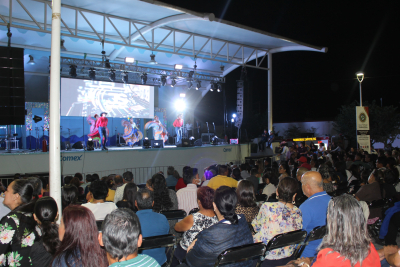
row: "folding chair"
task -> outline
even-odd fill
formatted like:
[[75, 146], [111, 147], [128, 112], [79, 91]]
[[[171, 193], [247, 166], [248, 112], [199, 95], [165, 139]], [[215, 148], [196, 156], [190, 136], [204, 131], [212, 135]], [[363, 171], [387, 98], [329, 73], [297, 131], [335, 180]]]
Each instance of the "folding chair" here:
[[189, 215], [190, 215], [199, 211], [199, 208], [192, 208], [194, 209], [190, 210]]
[[161, 211], [160, 213], [164, 215], [165, 215], [168, 220], [176, 220], [185, 218], [187, 216], [185, 211], [183, 210], [170, 210], [168, 211]]
[[[174, 236], [172, 234], [168, 234], [166, 235], [162, 235], [149, 237], [143, 238], [142, 244], [139, 250], [144, 250], [157, 248], [161, 248], [165, 247], [166, 248], [171, 247], [172, 249], [172, 255], [174, 254], [176, 241]], [[170, 260], [168, 266], [171, 265], [173, 256]]]
[[259, 243], [255, 243], [236, 247], [230, 248], [222, 252], [218, 257], [216, 262], [214, 266], [221, 266], [226, 264], [244, 261], [257, 259], [257, 263], [256, 267], [260, 266], [262, 256], [266, 253], [266, 246], [261, 242]]
[[288, 246], [293, 245], [303, 244], [307, 236], [307, 231], [303, 230], [298, 230], [294, 231], [281, 234], [275, 236], [270, 240], [266, 246], [266, 252], [265, 256], [267, 256], [269, 252], [275, 249], [276, 249]]
[[325, 236], [327, 231], [326, 226], [317, 226], [319, 227], [315, 227], [307, 236], [303, 244], [297, 248], [293, 255], [296, 259], [301, 257], [302, 254], [305, 248], [309, 243], [309, 242], [321, 239]]

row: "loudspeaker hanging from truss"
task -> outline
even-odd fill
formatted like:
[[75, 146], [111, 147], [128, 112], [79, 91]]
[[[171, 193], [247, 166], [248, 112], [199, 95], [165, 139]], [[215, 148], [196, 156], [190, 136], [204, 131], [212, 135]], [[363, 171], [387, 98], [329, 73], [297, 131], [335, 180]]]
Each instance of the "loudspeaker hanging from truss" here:
[[237, 115], [235, 123], [235, 125], [238, 129], [239, 130], [242, 124], [243, 118], [243, 99], [244, 85], [244, 81], [242, 80], [237, 80], [237, 107], [236, 112], [237, 110]]

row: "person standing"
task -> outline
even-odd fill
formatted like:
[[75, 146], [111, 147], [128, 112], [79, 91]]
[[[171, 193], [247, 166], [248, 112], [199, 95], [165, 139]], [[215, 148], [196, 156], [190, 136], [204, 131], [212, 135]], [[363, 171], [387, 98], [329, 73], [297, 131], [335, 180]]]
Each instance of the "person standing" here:
[[272, 130], [270, 130], [268, 131], [269, 135], [268, 138], [267, 147], [271, 147], [271, 145], [274, 139], [274, 135]]
[[196, 119], [196, 125], [197, 135], [197, 139], [200, 139], [201, 137], [201, 124], [198, 119], [197, 121]]
[[182, 136], [182, 129], [183, 123], [182, 114], [178, 114], [177, 119], [174, 121], [173, 126], [175, 127], [177, 138], [176, 137], [176, 141], [178, 144], [181, 140]]
[[189, 138], [193, 136], [193, 123], [192, 125], [190, 118], [188, 121], [187, 119], [186, 127], [187, 137]]
[[[108, 120], [106, 117], [107, 113], [106, 112], [102, 112], [100, 115], [100, 117], [96, 122], [96, 127], [98, 128], [100, 136], [100, 141], [102, 146], [102, 150], [109, 150], [104, 146], [106, 145], [107, 137], [106, 131], [108, 122]], [[104, 136], [104, 140], [103, 142], [103, 138]]]

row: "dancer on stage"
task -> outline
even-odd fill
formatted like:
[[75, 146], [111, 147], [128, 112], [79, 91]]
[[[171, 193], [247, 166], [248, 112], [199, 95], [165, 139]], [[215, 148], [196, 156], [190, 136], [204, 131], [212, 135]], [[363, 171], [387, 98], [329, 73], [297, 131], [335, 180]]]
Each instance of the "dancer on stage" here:
[[98, 114], [95, 114], [94, 117], [94, 119], [89, 115], [87, 119], [88, 122], [90, 126], [90, 134], [88, 134], [88, 137], [93, 140], [94, 144], [95, 144], [95, 148], [100, 148], [100, 143], [99, 145], [100, 137], [99, 132], [97, 126], [96, 128], [96, 123], [99, 117]]
[[177, 119], [174, 121], [173, 125], [175, 128], [177, 137], [176, 141], [178, 144], [181, 140], [182, 136], [182, 131], [183, 121], [182, 116], [183, 116], [182, 114], [178, 114]]
[[149, 129], [149, 128], [153, 127], [153, 130], [154, 140], [162, 140], [165, 142], [167, 139], [168, 141], [168, 133], [166, 129], [162, 123], [160, 121], [158, 116], [155, 116], [153, 121], [150, 121], [145, 124], [145, 130]]
[[[108, 120], [106, 117], [107, 113], [106, 112], [102, 112], [100, 115], [100, 118], [97, 120], [96, 125], [99, 131], [101, 144], [102, 146], [102, 150], [108, 150], [105, 145], [106, 145], [107, 137], [107, 128]], [[103, 139], [104, 136], [104, 141]]]
[[141, 131], [140, 132], [136, 124], [133, 119], [134, 118], [128, 118], [128, 122], [127, 120], [123, 120], [121, 125], [125, 127], [123, 137], [127, 145], [133, 147], [134, 144], [139, 141], [143, 138], [143, 135]]

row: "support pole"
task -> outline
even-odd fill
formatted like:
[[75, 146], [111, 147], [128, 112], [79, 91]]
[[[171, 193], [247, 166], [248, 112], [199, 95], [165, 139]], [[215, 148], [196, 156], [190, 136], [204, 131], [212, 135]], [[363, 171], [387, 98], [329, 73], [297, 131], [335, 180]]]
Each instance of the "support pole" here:
[[268, 54], [268, 130], [273, 130], [273, 113], [272, 94], [272, 54], [270, 51]]
[[50, 89], [50, 102], [49, 100], [50, 109], [49, 113], [50, 119], [49, 142], [49, 172], [50, 194], [55, 200], [57, 202], [59, 214], [59, 222], [62, 215], [61, 194], [61, 181], [60, 146], [60, 51], [61, 29], [61, 0], [52, 0], [52, 23], [51, 44]]
[[360, 97], [360, 106], [364, 106], [362, 104], [362, 82], [359, 82]]

